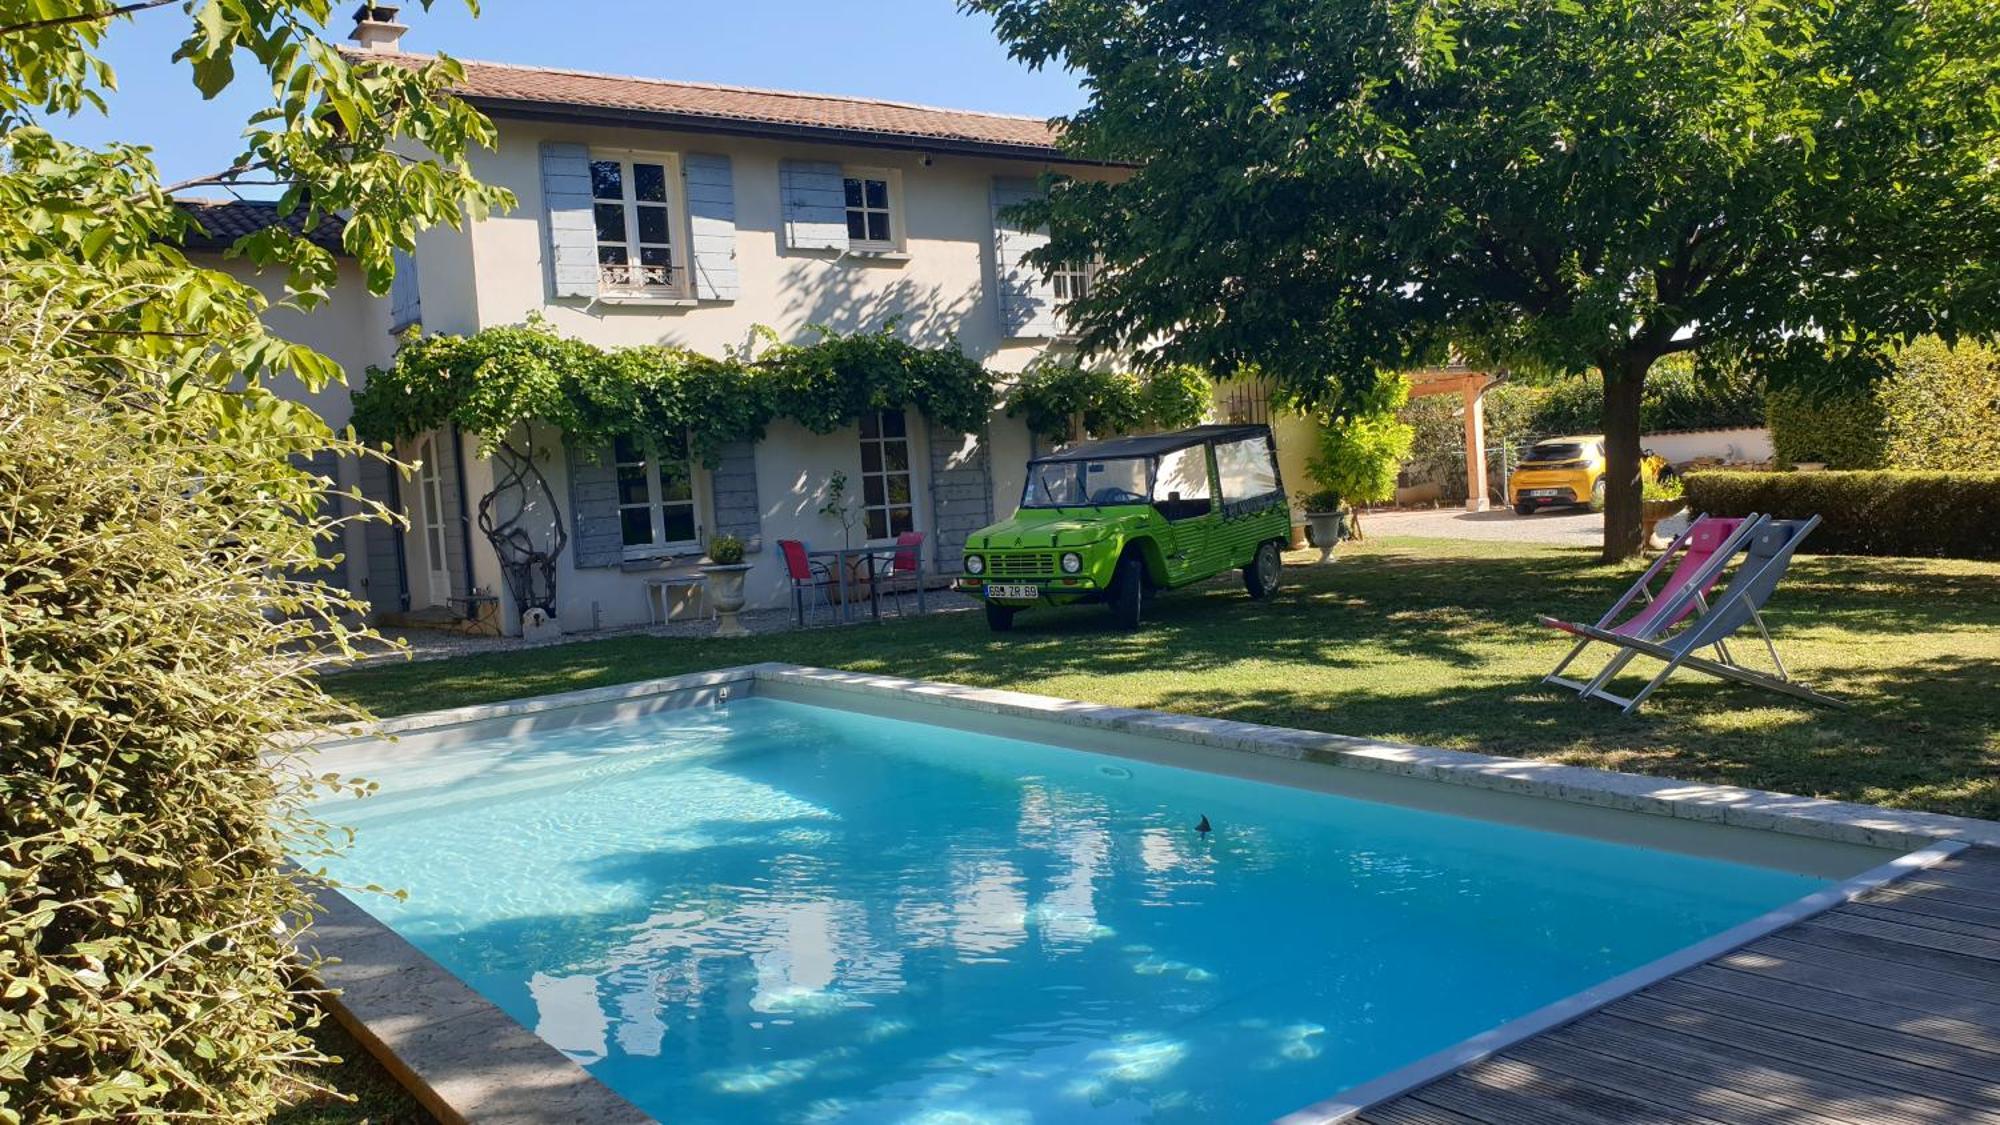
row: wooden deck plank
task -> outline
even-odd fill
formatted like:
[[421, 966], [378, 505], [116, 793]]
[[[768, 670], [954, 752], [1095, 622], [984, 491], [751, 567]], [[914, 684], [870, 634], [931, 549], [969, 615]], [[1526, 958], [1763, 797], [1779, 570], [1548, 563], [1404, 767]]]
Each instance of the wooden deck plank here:
[[1917, 946], [1925, 949], [1957, 954], [1989, 961], [2000, 961], [2000, 940], [1964, 936], [1921, 927], [1863, 917], [1849, 910], [1837, 910], [1802, 923], [1799, 928], [1809, 930], [1835, 929]]
[[[1823, 965], [1840, 972], [1852, 974], [1857, 981], [1873, 979], [1887, 983], [1954, 995], [2000, 1007], [2000, 982], [1934, 970], [1928, 967], [1885, 960], [1870, 949], [1862, 952], [1794, 939], [1795, 930], [1787, 930], [1749, 946], [1742, 952], [1778, 956], [1786, 959]], [[1855, 938], [1855, 943], [1868, 944], [1871, 939]], [[1894, 952], [1891, 943], [1879, 943]]]
[[1486, 1125], [1478, 1119], [1406, 1098], [1393, 1101], [1366, 1111], [1355, 1119], [1357, 1125]]
[[1956, 885], [1936, 882], [1927, 878], [1921, 871], [1890, 885], [1940, 901], [1957, 902], [1986, 909], [2000, 909], [2000, 892], [1985, 892], [1969, 889]]
[[1782, 932], [1788, 941], [1858, 954], [1889, 965], [1904, 965], [1982, 983], [1996, 983], [1992, 963], [1980, 958], [1891, 939], [1875, 934], [1858, 933], [1842, 927], [1819, 924], [1821, 919], [1813, 919]]
[[1736, 1125], [1845, 1125], [1846, 1119], [1824, 1115], [1744, 1093], [1662, 1069], [1556, 1041], [1542, 1035], [1510, 1049], [1504, 1057], [1515, 1058], [1579, 1079], [1602, 1085], [1636, 1096], [1709, 1114]]
[[1745, 1125], [2000, 1125], [2000, 849], [1972, 849], [1647, 988], [1363, 1113], [1356, 1120], [1372, 1125], [1648, 1125], [1657, 1122], [1716, 1122]]
[[1960, 1120], [1960, 1107], [1926, 1098], [1910, 1098], [1899, 1091], [1879, 1088], [1815, 1068], [1788, 1070], [1768, 1065], [1759, 1058], [1731, 1052], [1711, 1042], [1634, 1024], [1599, 1013], [1546, 1036], [1551, 1041], [1612, 1055], [1742, 1094], [1846, 1121], [1882, 1125], [1942, 1125]]
[[1926, 893], [1922, 889], [1905, 887], [1900, 884], [1892, 884], [1859, 897], [1855, 905], [1869, 905], [1918, 915], [1978, 923], [2000, 931], [2000, 901], [1991, 907], [1962, 903], [1941, 895]]
[[1852, 903], [1844, 907], [1840, 913], [1846, 916], [1872, 919], [1896, 924], [1940, 931], [1946, 933], [1991, 940], [1990, 935], [2000, 931], [2000, 922], [1969, 921], [1885, 904]]
[[[1791, 1007], [1993, 1054], [2000, 1054], [2000, 1007], [1982, 1014], [1991, 1022], [1984, 1024], [1910, 1005], [1952, 1000], [1941, 993], [1912, 997], [1908, 990], [1888, 987], [1865, 994], [1799, 982], [1782, 976], [1742, 971], [1715, 961], [1685, 973], [1677, 980]], [[1826, 979], [1843, 986], [1870, 982], [1852, 982], [1830, 972]]]
[[1860, 1079], [1877, 1086], [1957, 1103], [1967, 1115], [1975, 1114], [2000, 1125], [2000, 1069], [1991, 1074], [1964, 1075], [1916, 1065], [1823, 1040], [1727, 1018], [1719, 1014], [1680, 1007], [1638, 997], [1630, 997], [1611, 1006], [1606, 1013], [1654, 1028], [1668, 1029], [1732, 1049], [1764, 1056], [1767, 1064], [1782, 1067], [1808, 1066], [1830, 1070], [1851, 1080]]
[[1707, 988], [1682, 976], [1642, 992], [1646, 998], [1849, 1047], [1916, 1065], [1932, 1067], [1967, 1076], [2000, 1079], [2000, 1054], [1977, 1050], [1737, 993]]
[[1667, 1112], [1630, 1099], [1595, 1098], [1560, 1082], [1522, 1079], [1518, 1088], [1493, 1080], [1493, 1071], [1483, 1064], [1426, 1086], [1416, 1097], [1422, 1102], [1462, 1112], [1490, 1125], [1598, 1125], [1609, 1122], [1618, 1125], [1678, 1125]]

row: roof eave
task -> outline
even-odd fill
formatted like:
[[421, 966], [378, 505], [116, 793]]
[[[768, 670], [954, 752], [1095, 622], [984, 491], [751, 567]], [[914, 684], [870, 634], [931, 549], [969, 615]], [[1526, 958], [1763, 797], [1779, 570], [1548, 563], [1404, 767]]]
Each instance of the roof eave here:
[[785, 122], [770, 122], [673, 112], [597, 106], [559, 105], [536, 101], [461, 94], [460, 98], [494, 117], [587, 125], [632, 126], [680, 131], [934, 153], [979, 156], [1078, 166], [1119, 167], [1122, 163], [1076, 157], [1057, 148], [966, 139], [898, 134]]

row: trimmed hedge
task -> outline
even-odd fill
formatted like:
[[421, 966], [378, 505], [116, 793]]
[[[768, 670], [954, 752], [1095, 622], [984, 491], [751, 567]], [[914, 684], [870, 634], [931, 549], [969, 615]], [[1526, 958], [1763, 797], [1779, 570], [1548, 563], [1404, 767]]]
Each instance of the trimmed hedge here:
[[1820, 515], [1824, 521], [1800, 550], [1811, 553], [2000, 559], [2000, 472], [1839, 471], [1792, 473], [1704, 471], [1686, 477], [1686, 495], [1690, 511], [1720, 516], [1742, 516], [1754, 511], [1789, 519]]

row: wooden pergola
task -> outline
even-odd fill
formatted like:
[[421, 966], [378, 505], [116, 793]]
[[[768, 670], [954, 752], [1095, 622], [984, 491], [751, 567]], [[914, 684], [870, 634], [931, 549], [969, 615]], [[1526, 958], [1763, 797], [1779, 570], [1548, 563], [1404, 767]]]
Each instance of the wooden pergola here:
[[1489, 510], [1483, 407], [1483, 393], [1504, 379], [1503, 375], [1470, 369], [1467, 365], [1453, 364], [1408, 372], [1412, 398], [1455, 393], [1463, 397], [1468, 498], [1465, 506], [1468, 511], [1479, 512]]

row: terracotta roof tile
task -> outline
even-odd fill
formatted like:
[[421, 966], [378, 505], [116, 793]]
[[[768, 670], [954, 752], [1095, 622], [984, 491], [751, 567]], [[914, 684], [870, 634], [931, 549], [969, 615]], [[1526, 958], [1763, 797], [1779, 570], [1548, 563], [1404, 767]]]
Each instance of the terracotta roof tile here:
[[[912, 147], [958, 148], [1045, 159], [1060, 158], [1056, 132], [1042, 119], [939, 108], [879, 100], [600, 74], [573, 70], [461, 60], [467, 78], [454, 92], [485, 109], [508, 106], [624, 112], [694, 127], [738, 128], [730, 131], [785, 133], [823, 138], [901, 142]], [[431, 56], [346, 49], [350, 61], [378, 60], [413, 66], [430, 61]]]
[[[296, 233], [303, 233], [304, 209], [280, 219], [275, 201], [185, 199], [176, 201], [177, 205], [195, 219], [198, 226], [189, 230], [183, 242], [183, 249], [199, 251], [224, 251], [243, 236], [282, 222]], [[335, 216], [324, 216], [308, 237], [316, 244], [336, 254], [344, 254], [341, 238], [345, 220]]]

